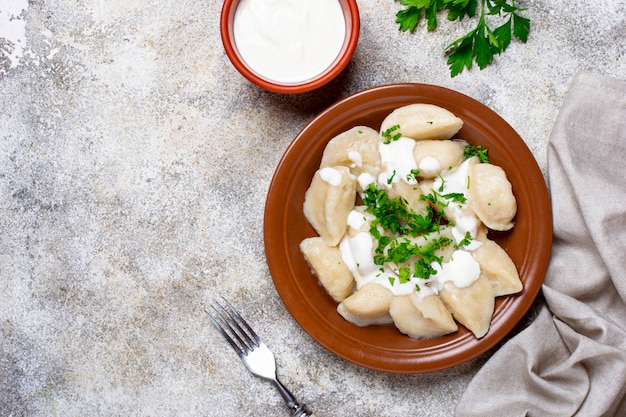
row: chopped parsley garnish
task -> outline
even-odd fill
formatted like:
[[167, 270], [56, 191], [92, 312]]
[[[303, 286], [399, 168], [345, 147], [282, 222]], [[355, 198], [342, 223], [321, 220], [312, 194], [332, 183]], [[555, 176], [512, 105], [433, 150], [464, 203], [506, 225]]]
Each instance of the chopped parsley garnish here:
[[[370, 224], [370, 232], [377, 241], [377, 245], [374, 253], [374, 263], [378, 265], [389, 263], [399, 266], [397, 272], [401, 284], [407, 282], [413, 277], [426, 279], [437, 272], [431, 265], [435, 262], [441, 264], [442, 258], [437, 255], [437, 251], [452, 244], [452, 239], [444, 236], [436, 235], [420, 246], [410, 239], [417, 237], [430, 234], [440, 230], [443, 218], [443, 210], [435, 211], [429, 204], [422, 213], [417, 213], [409, 207], [407, 201], [402, 197], [390, 198], [384, 190], [380, 190], [375, 184], [370, 184], [368, 188], [364, 191], [362, 200], [368, 212], [376, 217]], [[411, 267], [404, 266], [409, 262], [413, 262]]]
[[384, 144], [388, 144], [392, 142], [392, 141], [396, 141], [400, 139], [401, 135], [402, 136], [400, 132], [398, 132], [394, 134], [394, 132], [400, 129], [400, 125], [396, 125], [392, 126], [381, 133], [381, 134], [385, 140], [384, 139]]
[[448, 193], [441, 196], [443, 197], [443, 198], [451, 202], [466, 203], [467, 199], [463, 193]]
[[412, 169], [409, 174], [406, 175], [406, 179], [408, 183], [409, 182], [413, 180], [416, 180], [417, 178], [420, 174], [420, 170], [418, 169]]
[[471, 233], [468, 231], [467, 231], [463, 239], [456, 245], [455, 244], [455, 248], [461, 248], [459, 247], [469, 246], [472, 242], [473, 239]]
[[467, 159], [474, 156], [478, 156], [480, 163], [489, 163], [488, 152], [488, 148], [483, 148], [481, 144], [476, 146], [472, 145], [467, 145], [464, 149], [464, 158]]
[[442, 207], [447, 207], [451, 202], [455, 202], [460, 204], [464, 204], [467, 200], [467, 199], [463, 193], [450, 193], [442, 194], [444, 189], [443, 184], [437, 191], [432, 188], [430, 194], [424, 194], [420, 196], [420, 200], [427, 201], [435, 205]]

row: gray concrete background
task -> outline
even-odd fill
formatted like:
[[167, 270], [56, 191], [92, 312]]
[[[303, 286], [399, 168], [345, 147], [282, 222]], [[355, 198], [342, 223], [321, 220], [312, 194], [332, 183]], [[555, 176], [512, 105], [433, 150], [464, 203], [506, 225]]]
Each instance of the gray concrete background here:
[[[451, 80], [441, 49], [470, 28], [470, 22], [449, 24], [440, 17], [440, 29], [428, 34], [422, 25], [414, 34], [400, 33], [394, 22], [399, 3], [389, 0], [359, 0], [362, 23], [360, 43], [351, 64], [333, 84], [301, 96], [276, 95], [252, 86], [236, 72], [224, 54], [219, 34], [219, 0], [22, 0], [24, 11], [8, 17], [9, 0], [2, 0], [0, 6], [0, 57], [0, 416], [279, 416], [288, 415], [272, 385], [249, 375], [204, 316], [203, 310], [219, 293], [232, 300], [277, 354], [282, 380], [321, 417], [364, 416], [450, 416], [469, 381], [492, 352], [450, 370], [421, 375], [395, 375], [371, 371], [342, 360], [318, 345], [297, 325], [282, 304], [267, 270], [262, 236], [265, 195], [276, 165], [292, 138], [315, 114], [339, 99], [363, 89], [387, 83], [420, 82], [452, 88], [483, 102], [506, 120], [521, 134], [546, 174], [546, 146], [551, 129], [572, 76], [579, 71], [594, 71], [624, 79], [626, 72], [626, 6], [624, 1], [519, 0], [533, 23], [527, 45], [515, 42], [485, 70], [471, 70]], [[7, 21], [23, 24], [23, 34], [7, 35]]]

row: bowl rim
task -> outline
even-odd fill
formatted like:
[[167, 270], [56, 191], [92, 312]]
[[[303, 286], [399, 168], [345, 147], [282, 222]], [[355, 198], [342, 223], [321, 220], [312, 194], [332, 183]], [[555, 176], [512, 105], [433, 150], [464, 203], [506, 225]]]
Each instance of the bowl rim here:
[[356, 49], [360, 33], [360, 14], [356, 0], [338, 0], [343, 12], [346, 25], [346, 33], [343, 45], [336, 59], [330, 64], [328, 68], [316, 76], [305, 81], [294, 83], [281, 83], [262, 77], [249, 67], [241, 57], [236, 47], [232, 24], [237, 7], [242, 0], [225, 0], [222, 7], [220, 18], [220, 30], [222, 42], [226, 54], [234, 67], [249, 81], [262, 88], [276, 93], [291, 94], [305, 93], [319, 88], [328, 83], [340, 74], [349, 63]]
[[[268, 190], [264, 218], [264, 241], [267, 261], [272, 280], [287, 310], [306, 332], [321, 345], [341, 358], [370, 369], [394, 373], [425, 373], [454, 367], [475, 358], [500, 343], [518, 324], [530, 309], [540, 290], [550, 257], [552, 238], [552, 217], [549, 193], [545, 179], [531, 151], [514, 129], [501, 117], [482, 103], [457, 91], [426, 84], [406, 83], [382, 85], [357, 92], [335, 103], [309, 121], [291, 142], [278, 164]], [[499, 148], [493, 161], [516, 176], [516, 185], [520, 183], [526, 202], [517, 221], [527, 226], [511, 231], [515, 234], [513, 250], [521, 252], [518, 269], [525, 286], [520, 294], [497, 298], [491, 329], [482, 339], [477, 339], [465, 329], [454, 334], [428, 340], [414, 341], [405, 336], [394, 336], [395, 328], [379, 326], [376, 330], [352, 327], [347, 334], [341, 332], [348, 324], [337, 324], [339, 314], [320, 304], [332, 304], [328, 296], [324, 301], [307, 299], [311, 291], [321, 292], [309, 282], [300, 278], [304, 272], [302, 259], [294, 260], [299, 249], [290, 247], [290, 237], [296, 229], [288, 218], [288, 212], [301, 209], [297, 180], [308, 174], [302, 167], [317, 157], [316, 153], [321, 143], [326, 144], [333, 136], [329, 129], [335, 129], [340, 134], [339, 127], [329, 127], [340, 123], [347, 113], [350, 120], [364, 117], [374, 108], [393, 105], [398, 106], [399, 96], [405, 105], [420, 100], [441, 105], [446, 103], [464, 109], [466, 120], [475, 124], [467, 127], [475, 139], [491, 141]], [[496, 158], [506, 162], [523, 160], [505, 168]], [[386, 340], [390, 335], [397, 341]]]

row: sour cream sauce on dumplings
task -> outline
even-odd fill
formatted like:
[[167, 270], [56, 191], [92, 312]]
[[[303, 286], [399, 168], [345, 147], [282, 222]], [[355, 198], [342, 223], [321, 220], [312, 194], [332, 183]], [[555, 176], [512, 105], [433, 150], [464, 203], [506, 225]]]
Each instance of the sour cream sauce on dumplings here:
[[[386, 264], [382, 266], [375, 264], [373, 256], [374, 244], [370, 232], [361, 231], [351, 236], [347, 233], [341, 241], [339, 247], [344, 261], [354, 276], [357, 289], [369, 282], [374, 282], [387, 288], [395, 295], [412, 294], [417, 287], [421, 289], [416, 293], [422, 298], [439, 292], [448, 281], [452, 281], [456, 287], [463, 288], [472, 284], [480, 276], [480, 266], [469, 251], [476, 249], [481, 243], [473, 239], [464, 249], [456, 249], [448, 261], [440, 264], [434, 261], [431, 265], [436, 272], [427, 279], [412, 277], [406, 282], [400, 283], [398, 274]], [[381, 187], [390, 188], [393, 183], [402, 179], [411, 184], [418, 183], [410, 173], [415, 169], [423, 169], [422, 164], [418, 167], [413, 157], [414, 139], [402, 137], [389, 143], [381, 143], [379, 147], [382, 162], [387, 169], [376, 178], [368, 173], [362, 174], [358, 180], [364, 190], [372, 182]], [[440, 194], [460, 193], [465, 194], [468, 187], [468, 175], [469, 159], [453, 169], [445, 171], [434, 181], [433, 189], [440, 190]], [[473, 212], [464, 204], [455, 202], [450, 205], [453, 209], [455, 219], [452, 234], [457, 244], [463, 240], [468, 232], [472, 238], [476, 237], [479, 222]], [[348, 226], [357, 232], [369, 221], [363, 212], [352, 209], [347, 220]], [[430, 160], [424, 164], [434, 170], [441, 169]]]
[[[387, 265], [381, 266], [375, 264], [372, 254], [373, 250], [372, 236], [366, 232], [361, 232], [352, 237], [346, 235], [341, 241], [339, 247], [344, 261], [354, 276], [357, 289], [370, 282], [374, 282], [387, 288], [395, 295], [404, 295], [413, 293], [417, 285], [420, 289], [417, 293], [421, 298], [439, 292], [448, 281], [452, 281], [456, 287], [463, 288], [472, 284], [480, 276], [480, 266], [470, 253], [462, 249], [455, 250], [448, 262], [444, 262], [440, 265], [436, 261], [431, 264], [436, 273], [427, 279], [412, 277], [406, 282], [400, 284], [399, 277], [394, 270]], [[363, 218], [363, 214], [353, 211], [348, 221], [354, 221], [361, 223], [358, 217]]]
[[338, 0], [242, 0], [236, 10], [234, 22], [234, 37], [237, 48], [243, 59], [253, 70], [263, 77], [276, 82], [291, 83], [304, 81], [316, 77], [329, 67], [339, 54], [343, 45], [346, 33], [344, 16]]
[[418, 168], [413, 155], [413, 151], [416, 141], [410, 138], [402, 137], [389, 143], [381, 143], [379, 149], [381, 156], [381, 163], [386, 166], [386, 171], [380, 174], [379, 179], [379, 184], [390, 189], [392, 183], [402, 179], [411, 184], [416, 184], [415, 179], [411, 177], [411, 172]]
[[[443, 190], [439, 193], [443, 195], [457, 193], [466, 195], [469, 187], [469, 173], [468, 171], [470, 160], [468, 159], [452, 170], [445, 171], [434, 181], [433, 190]], [[449, 206], [452, 210], [454, 214], [454, 226], [452, 232], [456, 242], [460, 242], [468, 232], [472, 238], [476, 237], [479, 221], [473, 212], [466, 203], [450, 202]], [[472, 250], [480, 246], [480, 242], [473, 239], [467, 249]]]

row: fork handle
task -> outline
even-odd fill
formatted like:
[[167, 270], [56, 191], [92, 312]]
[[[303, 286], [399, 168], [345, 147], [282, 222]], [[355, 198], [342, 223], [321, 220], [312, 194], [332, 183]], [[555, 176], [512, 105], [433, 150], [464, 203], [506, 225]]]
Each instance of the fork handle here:
[[313, 414], [307, 409], [306, 405], [302, 404], [296, 406], [294, 410], [292, 412], [291, 417], [317, 417]]
[[282, 383], [277, 377], [273, 381], [276, 387], [279, 391], [291, 411], [291, 417], [317, 417], [309, 411], [306, 405], [297, 401], [293, 395]]

